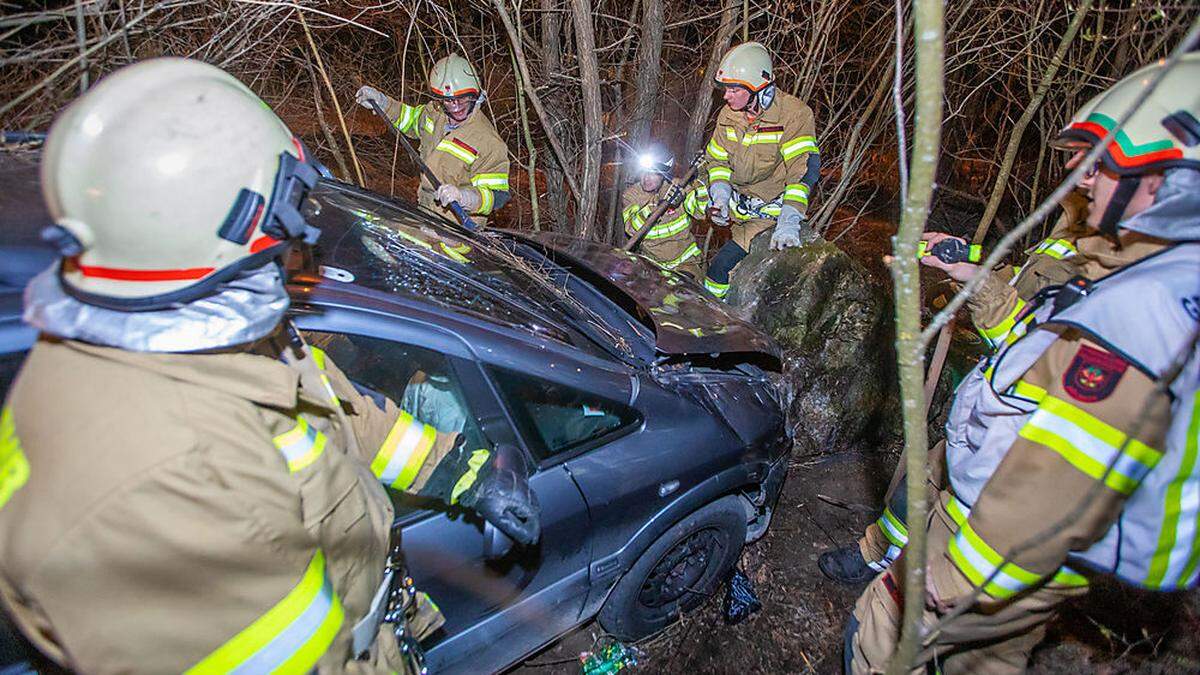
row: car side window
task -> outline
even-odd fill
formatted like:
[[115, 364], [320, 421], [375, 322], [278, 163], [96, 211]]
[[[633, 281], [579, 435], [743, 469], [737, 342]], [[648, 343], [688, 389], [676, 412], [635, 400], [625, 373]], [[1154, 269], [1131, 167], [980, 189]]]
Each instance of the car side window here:
[[570, 387], [501, 368], [490, 368], [491, 372], [522, 433], [531, 445], [530, 449], [539, 461], [575, 450], [594, 447], [610, 441], [641, 422], [641, 417], [637, 411], [625, 405]]
[[[487, 448], [492, 446], [482, 433], [462, 394], [460, 383], [446, 356], [432, 350], [393, 341], [356, 335], [315, 331], [304, 331], [305, 338], [310, 344], [323, 350], [365, 396], [372, 398], [386, 397], [417, 419], [444, 433], [461, 433], [465, 438], [467, 448]], [[422, 506], [415, 498], [390, 490], [398, 514]]]

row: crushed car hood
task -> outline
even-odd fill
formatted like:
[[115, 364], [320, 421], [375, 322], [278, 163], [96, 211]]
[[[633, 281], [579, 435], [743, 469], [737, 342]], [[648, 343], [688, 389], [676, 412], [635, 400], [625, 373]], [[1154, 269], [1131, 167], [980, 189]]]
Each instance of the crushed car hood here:
[[585, 269], [597, 277], [589, 280], [611, 300], [627, 307], [631, 303], [635, 305], [642, 320], [652, 322], [658, 351], [668, 355], [744, 353], [765, 355], [775, 362], [781, 358], [781, 350], [771, 338], [748, 322], [738, 317], [723, 303], [713, 298], [688, 277], [661, 269], [647, 258], [595, 242], [577, 239], [560, 233], [539, 232], [528, 239], [539, 244], [559, 263], [573, 267], [572, 271], [582, 275]]

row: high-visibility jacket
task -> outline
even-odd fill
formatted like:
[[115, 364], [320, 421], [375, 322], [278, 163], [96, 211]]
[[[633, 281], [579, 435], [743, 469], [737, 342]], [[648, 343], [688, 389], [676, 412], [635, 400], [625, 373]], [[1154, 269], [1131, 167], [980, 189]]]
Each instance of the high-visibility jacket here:
[[[509, 164], [507, 147], [490, 121], [477, 107], [461, 125], [450, 129], [450, 120], [437, 101], [418, 106], [411, 106], [389, 98], [385, 111], [394, 126], [407, 136], [419, 140], [418, 154], [438, 180], [465, 190], [476, 190], [480, 197], [480, 205], [474, 214], [489, 215], [509, 200]], [[422, 175], [418, 192], [418, 203], [429, 208], [438, 208], [432, 184]], [[445, 210], [446, 215], [453, 218], [449, 211]]]
[[808, 159], [819, 154], [813, 112], [806, 104], [790, 94], [779, 92], [770, 106], [753, 120], [748, 120], [745, 114], [725, 106], [719, 113], [714, 131], [706, 148], [708, 161], [708, 182], [728, 181], [738, 194], [768, 203], [778, 200], [796, 207], [802, 214], [806, 212], [810, 192], [818, 177], [810, 173]]
[[[952, 565], [996, 600], [1006, 600], [1047, 579], [1083, 581], [1063, 563], [1110, 573], [1129, 583], [1152, 589], [1176, 589], [1195, 585], [1200, 554], [1200, 464], [1197, 447], [1200, 440], [1200, 357], [1189, 343], [1200, 319], [1200, 244], [1169, 246], [1139, 240], [1109, 254], [1130, 256], [1130, 264], [1096, 281], [1092, 293], [1056, 313], [1053, 300], [1030, 304], [1026, 311], [1035, 316], [1029, 330], [974, 369], [959, 387], [947, 423], [946, 460], [960, 528], [944, 553]], [[1164, 396], [1153, 384], [1190, 347], [1189, 363]], [[1105, 246], [1101, 236], [1079, 241], [1080, 248]]]
[[254, 352], [174, 354], [133, 352], [44, 337], [31, 349], [0, 416], [0, 596], [19, 629], [45, 654], [67, 668], [87, 673], [246, 672], [341, 672], [348, 669], [405, 668], [385, 625], [367, 662], [352, 661], [352, 633], [366, 615], [383, 577], [393, 510], [383, 485], [451, 500], [450, 492], [472, 487], [476, 470], [458, 460], [457, 434], [440, 434], [385, 400], [362, 395], [320, 351], [304, 348], [302, 361], [278, 336], [257, 343]]
[[[663, 268], [673, 270], [698, 258], [701, 252], [690, 229], [692, 219], [703, 219], [707, 198], [702, 186], [688, 191], [681, 205], [667, 210], [642, 240], [638, 252], [650, 257]], [[637, 183], [626, 189], [622, 196], [622, 218], [627, 236], [634, 237], [667, 194], [671, 186], [665, 182], [656, 193], [648, 193]]]

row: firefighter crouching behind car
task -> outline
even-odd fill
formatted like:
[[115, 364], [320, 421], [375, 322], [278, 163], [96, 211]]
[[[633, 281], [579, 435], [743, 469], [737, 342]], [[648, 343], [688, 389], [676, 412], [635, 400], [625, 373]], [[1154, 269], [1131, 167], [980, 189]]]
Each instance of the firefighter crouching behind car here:
[[201, 62], [166, 57], [127, 67], [105, 78], [61, 115], [49, 133], [42, 159], [43, 192], [56, 223], [45, 234], [64, 258], [30, 282], [24, 319], [41, 331], [4, 405], [0, 430], [0, 594], [15, 623], [37, 648], [62, 666], [86, 673], [412, 671], [417, 651], [404, 619], [380, 623], [393, 606], [383, 572], [401, 561], [388, 553], [392, 510], [384, 485], [470, 507], [524, 543], [538, 536], [537, 504], [524, 477], [494, 468], [486, 450], [462, 448], [458, 434], [439, 434], [386, 401], [379, 405], [359, 392], [322, 352], [308, 347], [284, 316], [289, 304], [279, 260], [293, 243], [318, 238], [298, 209], [318, 176], [300, 144], [263, 102], [234, 77]]
[[[691, 220], [705, 218], [706, 196], [702, 187], [689, 189], [679, 206], [667, 209], [642, 240], [636, 251], [654, 260], [663, 269], [687, 273], [696, 280], [700, 279], [700, 250], [691, 231]], [[634, 237], [663, 200], [668, 199], [671, 188], [669, 180], [673, 176], [674, 159], [663, 144], [655, 143], [639, 155], [638, 162], [639, 179], [622, 194], [622, 218], [627, 236]]]
[[[1002, 264], [989, 271], [981, 287], [966, 301], [969, 315], [981, 337], [993, 352], [1023, 335], [1032, 323], [1032, 315], [1022, 315], [1023, 311], [1042, 289], [1064, 284], [1074, 276], [1087, 273], [1086, 257], [1077, 256], [1076, 242], [1082, 235], [1094, 233], [1087, 226], [1087, 197], [1075, 190], [1062, 201], [1062, 214], [1049, 236], [1028, 250], [1024, 265], [1018, 267]], [[883, 512], [877, 520], [869, 525], [858, 543], [823, 553], [818, 560], [818, 566], [827, 577], [845, 584], [863, 584], [891, 564], [907, 542], [908, 534], [904, 516], [906, 499], [905, 462], [901, 457], [885, 495]], [[965, 283], [979, 268], [971, 263], [945, 263], [930, 253], [919, 258], [922, 264], [944, 270], [954, 279]], [[929, 231], [921, 237], [931, 247], [951, 235]], [[942, 484], [932, 484], [931, 493], [936, 493]]]
[[[1200, 563], [1199, 502], [1194, 495], [1200, 480], [1200, 356], [1192, 339], [1200, 325], [1200, 89], [1200, 54], [1187, 54], [1128, 121], [1083, 183], [1091, 202], [1087, 223], [1100, 233], [1076, 241], [1083, 275], [1031, 301], [1015, 321], [1034, 316], [1024, 332], [974, 369], [958, 388], [948, 419], [940, 466], [946, 471], [926, 525], [929, 550], [921, 661], [933, 661], [943, 673], [1021, 672], [1059, 602], [1085, 592], [1088, 581], [1079, 571], [1089, 569], [1153, 591], [1194, 588]], [[899, 636], [904, 555], [867, 586], [847, 627], [846, 666], [853, 673], [880, 672], [888, 663]], [[1084, 106], [1059, 137], [1067, 147], [1100, 142], [1155, 77], [1161, 63], [1132, 74]], [[1155, 388], [1179, 359], [1184, 367], [1164, 394]], [[950, 610], [966, 605], [965, 613], [933, 628]]]
[[407, 136], [419, 140], [418, 152], [422, 160], [443, 185], [435, 191], [427, 176], [422, 176], [418, 190], [418, 204], [431, 208], [440, 205], [444, 214], [454, 220], [449, 205], [456, 200], [468, 213], [486, 217], [505, 205], [509, 199], [509, 165], [507, 148], [491, 122], [481, 110], [486, 95], [475, 71], [463, 57], [453, 54], [436, 61], [430, 73], [429, 88], [439, 102], [413, 106], [394, 100], [371, 86], [360, 87], [356, 97], [359, 104], [370, 109], [372, 101], [382, 109], [394, 126]]
[[754, 236], [773, 226], [770, 247], [775, 250], [800, 245], [815, 236], [805, 222], [809, 196], [819, 177], [820, 162], [813, 112], [804, 102], [775, 88], [772, 59], [765, 47], [753, 41], [736, 46], [724, 56], [714, 77], [726, 100], [706, 149], [708, 161], [708, 195], [713, 223], [731, 227], [732, 239], [718, 251], [708, 268], [704, 287], [721, 299], [728, 293], [730, 272], [746, 255]]

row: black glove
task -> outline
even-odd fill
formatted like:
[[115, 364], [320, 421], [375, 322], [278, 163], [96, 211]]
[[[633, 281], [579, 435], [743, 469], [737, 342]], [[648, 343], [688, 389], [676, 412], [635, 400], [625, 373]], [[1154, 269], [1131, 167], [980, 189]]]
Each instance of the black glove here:
[[500, 468], [492, 464], [478, 480], [475, 486], [459, 498], [459, 503], [474, 510], [489, 522], [515, 541], [524, 545], [531, 545], [540, 538], [540, 507], [535, 493], [531, 491], [527, 478], [509, 468]]

